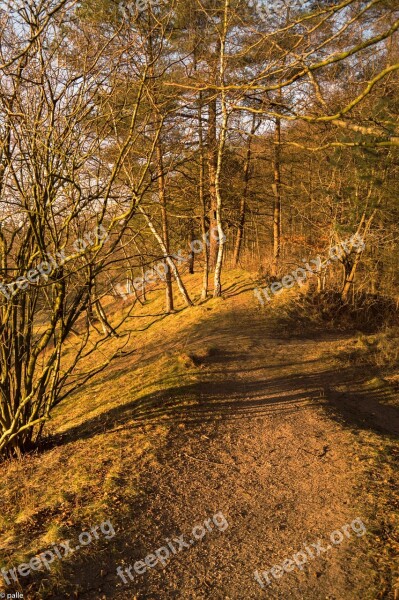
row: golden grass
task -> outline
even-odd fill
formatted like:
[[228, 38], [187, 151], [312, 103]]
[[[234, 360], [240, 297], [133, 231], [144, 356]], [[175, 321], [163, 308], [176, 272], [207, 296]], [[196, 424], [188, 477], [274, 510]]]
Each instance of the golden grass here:
[[[236, 270], [226, 274], [224, 280], [225, 295], [223, 299], [210, 299], [204, 303], [199, 302], [201, 275], [186, 277], [186, 285], [197, 304], [191, 308], [184, 308], [176, 294], [177, 313], [168, 317], [163, 314], [164, 292], [154, 289], [144, 307], [136, 306], [134, 316], [125, 325], [123, 333], [132, 335], [124, 353], [92, 381], [78, 390], [56, 409], [48, 428], [55, 440], [55, 444], [20, 460], [0, 464], [0, 568], [10, 569], [66, 539], [76, 540], [81, 532], [110, 518], [115, 528], [133, 521], [132, 507], [142, 493], [140, 475], [148, 468], [160, 467], [157, 457], [165, 444], [172, 421], [160, 403], [152, 413], [157, 419], [147, 419], [145, 411], [136, 411], [142, 401], [161, 391], [167, 396], [167, 391], [182, 388], [205, 378], [207, 359], [223, 348], [224, 339], [231, 341], [234, 330], [233, 308], [244, 308], [249, 321], [254, 318], [271, 320], [292, 301], [295, 294], [291, 291], [280, 295], [262, 309], [253, 295], [254, 282], [251, 274]], [[75, 561], [75, 556], [53, 563], [51, 573], [47, 573], [34, 599], [51, 598], [53, 589], [60, 590], [68, 578], [68, 561]], [[337, 365], [352, 358], [353, 351], [362, 352], [371, 345], [361, 340], [343, 340], [336, 358]], [[128, 305], [108, 297], [104, 306], [113, 324], [128, 310]], [[79, 551], [79, 559], [94, 557], [98, 551], [95, 543]], [[85, 371], [99, 364], [105, 357], [92, 355], [81, 367]], [[250, 352], [254, 340], [240, 338], [240, 352]], [[180, 404], [189, 405], [197, 400], [188, 392], [177, 399]], [[115, 350], [122, 340], [111, 340], [105, 352]], [[67, 357], [77, 342], [72, 336], [66, 349]], [[27, 599], [26, 583], [23, 579], [21, 589]], [[217, 347], [213, 325], [217, 322]], [[112, 541], [107, 548], [108, 554], [113, 552]], [[385, 496], [392, 497], [392, 490]], [[0, 590], [3, 583], [0, 576]]]
[[[154, 425], [134, 418], [134, 403], [144, 396], [197, 381], [199, 367], [192, 361], [184, 359], [188, 347], [200, 347], [207, 353], [207, 327], [206, 318], [227, 310], [229, 302], [236, 304], [238, 295], [226, 301], [212, 299], [191, 308], [184, 308], [176, 294], [177, 313], [168, 317], [163, 314], [164, 292], [154, 291], [145, 306], [136, 308], [133, 318], [129, 319], [122, 333], [131, 333], [129, 345], [123, 350], [134, 353], [120, 356], [103, 372], [72, 395], [54, 411], [48, 430], [56, 438], [53, 447], [25, 456], [21, 461], [10, 461], [0, 465], [0, 566], [9, 570], [66, 539], [74, 539], [84, 530], [100, 523], [117, 513], [118, 520], [129, 517], [130, 504], [140, 492], [140, 473], [147, 465], [156, 464], [158, 450], [165, 441], [171, 423], [158, 419]], [[234, 270], [225, 279], [226, 289], [251, 289], [250, 275]], [[61, 585], [66, 560], [54, 563], [43, 590], [44, 598], [53, 584]], [[104, 308], [113, 323], [128, 309], [127, 305], [108, 297]], [[187, 285], [194, 299], [199, 300], [201, 275], [188, 277]], [[83, 371], [93, 368], [103, 357], [93, 355], [83, 363]], [[114, 411], [125, 409], [124, 418], [120, 425]], [[121, 340], [111, 340], [107, 351], [115, 350]], [[70, 338], [68, 353], [77, 340]], [[95, 552], [95, 545], [81, 552]], [[0, 590], [4, 583], [0, 576]], [[181, 402], [191, 402], [188, 397]], [[190, 334], [194, 329], [194, 340]]]

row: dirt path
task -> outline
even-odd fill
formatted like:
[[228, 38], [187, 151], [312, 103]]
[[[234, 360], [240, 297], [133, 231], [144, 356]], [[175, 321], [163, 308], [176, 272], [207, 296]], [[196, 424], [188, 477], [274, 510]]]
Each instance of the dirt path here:
[[[361, 395], [362, 382], [373, 375], [362, 370], [339, 368], [334, 356], [349, 337], [325, 336], [319, 339], [289, 339], [271, 332], [264, 314], [238, 306], [233, 296], [226, 301], [225, 319], [209, 314], [206, 340], [202, 329], [190, 331], [186, 349], [188, 362], [200, 367], [201, 377], [197, 383], [140, 400], [135, 410], [136, 421], [146, 424], [160, 420], [172, 422], [167, 441], [152, 467], [142, 476], [142, 492], [123, 522], [115, 542], [118, 551], [99, 578], [97, 565], [85, 565], [85, 575], [88, 587], [82, 598], [155, 599], [160, 598], [246, 600], [254, 598], [331, 599], [342, 600], [393, 597], [382, 595], [375, 559], [380, 543], [373, 533], [378, 525], [380, 507], [371, 487], [370, 480], [378, 444], [397, 432], [397, 407], [385, 407], [389, 417], [372, 416], [379, 395], [374, 391], [372, 407], [364, 401], [365, 412], [359, 411], [360, 399], [341, 390], [350, 385]], [[125, 573], [126, 585], [116, 574], [116, 566], [129, 567], [181, 535], [188, 544], [162, 567], [158, 564], [141, 575], [132, 570], [133, 582]], [[302, 550], [322, 540], [324, 551], [299, 569], [295, 563], [289, 572], [276, 569], [279, 579], [270, 576], [270, 569]], [[219, 525], [191, 544], [193, 528], [221, 511], [228, 523], [227, 529], [219, 515]], [[359, 517], [367, 530], [349, 528], [341, 543], [331, 544], [330, 535]], [[255, 579], [255, 571], [268, 571], [271, 584], [262, 587]]]

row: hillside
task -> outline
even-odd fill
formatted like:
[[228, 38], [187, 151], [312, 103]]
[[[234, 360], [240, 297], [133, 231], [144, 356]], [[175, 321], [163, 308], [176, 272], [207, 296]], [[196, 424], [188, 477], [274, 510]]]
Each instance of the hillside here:
[[[224, 299], [214, 299], [170, 316], [162, 315], [163, 294], [153, 293], [145, 307], [128, 323], [132, 333], [128, 345], [107, 370], [56, 409], [48, 435], [39, 451], [1, 466], [0, 533], [1, 563], [6, 571], [69, 539], [74, 544], [82, 532], [109, 521], [96, 540], [45, 569], [22, 578], [7, 589], [23, 591], [25, 599], [97, 598], [140, 599], [176, 598], [209, 599], [293, 598], [297, 600], [391, 598], [399, 570], [394, 558], [398, 545], [398, 492], [394, 469], [399, 455], [396, 442], [399, 426], [395, 369], [384, 373], [370, 361], [368, 348], [378, 336], [364, 336], [356, 332], [296, 331], [282, 317], [287, 299], [293, 302], [298, 291], [285, 292], [263, 309], [253, 295], [253, 277], [238, 270], [228, 274]], [[187, 541], [194, 527], [219, 514], [205, 534], [169, 556], [140, 574], [117, 576], [117, 567], [127, 568], [183, 534]], [[310, 559], [298, 558], [289, 572], [269, 570], [302, 551], [305, 545], [321, 543], [348, 525], [340, 542]], [[117, 318], [126, 307], [109, 299], [108, 309]], [[254, 573], [269, 572], [270, 586], [261, 578], [264, 592]]]

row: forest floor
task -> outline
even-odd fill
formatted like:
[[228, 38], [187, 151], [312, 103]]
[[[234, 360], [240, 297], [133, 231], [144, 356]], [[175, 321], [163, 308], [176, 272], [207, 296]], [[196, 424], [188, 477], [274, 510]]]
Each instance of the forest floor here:
[[[57, 409], [50, 438], [40, 452], [0, 467], [0, 564], [7, 570], [66, 539], [76, 540], [80, 532], [109, 519], [116, 533], [109, 541], [103, 537], [63, 560], [54, 561], [50, 570], [22, 578], [7, 590], [22, 590], [25, 599], [66, 598], [139, 600], [178, 599], [247, 600], [258, 598], [318, 600], [399, 599], [398, 532], [399, 515], [398, 468], [399, 405], [398, 388], [399, 369], [382, 372], [369, 361], [364, 336], [358, 332], [333, 332], [297, 329], [279, 317], [279, 307], [295, 298], [291, 291], [266, 308], [258, 307], [249, 277], [239, 272], [229, 276], [224, 299], [210, 301], [168, 317], [161, 317], [137, 331], [132, 343], [134, 354], [121, 357], [112, 368]], [[138, 574], [132, 569], [133, 582], [124, 571], [125, 584], [116, 572], [118, 566], [126, 568], [183, 535], [186, 543], [165, 562]], [[275, 568], [276, 578], [269, 571], [306, 548], [320, 547], [324, 549], [320, 556], [308, 557], [302, 569], [294, 564], [288, 573]], [[201, 539], [193, 540], [193, 528], [218, 514]], [[256, 582], [255, 573], [268, 572], [270, 584]], [[357, 529], [350, 527], [356, 518]]]

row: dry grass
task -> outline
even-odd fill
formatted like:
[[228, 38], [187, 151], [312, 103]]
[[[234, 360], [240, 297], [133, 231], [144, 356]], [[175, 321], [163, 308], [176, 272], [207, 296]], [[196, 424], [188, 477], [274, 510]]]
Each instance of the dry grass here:
[[[123, 354], [91, 382], [80, 389], [56, 409], [48, 428], [48, 436], [40, 450], [17, 461], [4, 462], [0, 467], [0, 566], [9, 570], [65, 539], [76, 539], [82, 531], [111, 518], [120, 522], [129, 517], [130, 506], [141, 493], [139, 471], [157, 462], [157, 452], [168, 436], [169, 424], [161, 418], [148, 425], [142, 415], [135, 417], [134, 405], [143, 397], [197, 381], [197, 363], [186, 354], [189, 333], [195, 327], [207, 354], [206, 329], [200, 329], [206, 313], [223, 309], [223, 300], [213, 300], [186, 310], [176, 296], [177, 313], [171, 317], [163, 314], [164, 294], [154, 291], [144, 306], [135, 309], [135, 317], [128, 320], [121, 333], [130, 335], [130, 341]], [[52, 588], [62, 589], [68, 559], [54, 563], [51, 571], [42, 583], [42, 591], [34, 598], [51, 597]], [[109, 297], [105, 306], [111, 322], [116, 322], [130, 307]], [[248, 285], [248, 276], [234, 271], [226, 279], [226, 288]], [[189, 281], [190, 292], [198, 301], [202, 276], [192, 276]], [[101, 357], [93, 355], [82, 365], [82, 370], [91, 369]], [[98, 551], [100, 541], [79, 552], [89, 554]], [[121, 340], [111, 340], [108, 349], [115, 350]], [[21, 578], [25, 595], [29, 578]], [[191, 398], [183, 398], [181, 402], [191, 403]], [[118, 410], [123, 417], [118, 425]], [[0, 577], [0, 591], [5, 583]], [[77, 343], [72, 337], [68, 344]]]
[[[314, 286], [307, 284], [300, 288], [296, 288], [289, 291], [285, 291], [274, 297], [273, 302], [266, 305], [266, 309], [273, 309], [277, 316], [278, 326], [286, 330], [291, 335], [298, 335], [311, 332], [315, 333], [328, 331], [353, 333], [357, 331], [366, 334], [380, 333], [390, 328], [397, 328], [399, 324], [399, 310], [396, 302], [388, 297], [368, 294], [359, 294], [350, 302], [342, 302], [339, 292], [329, 291], [317, 293]], [[395, 336], [394, 329], [391, 329], [391, 336]]]
[[[248, 319], [265, 319], [273, 325], [272, 314], [277, 321], [294, 308], [298, 294], [291, 291], [279, 296], [266, 310], [258, 307], [252, 293], [253, 281], [250, 274], [232, 270], [225, 278], [225, 299], [211, 299], [187, 310], [177, 301], [177, 313], [169, 317], [163, 314], [164, 294], [154, 290], [145, 306], [135, 309], [135, 317], [128, 320], [123, 332], [131, 336], [124, 353], [90, 383], [82, 387], [56, 410], [48, 429], [48, 437], [41, 450], [18, 461], [3, 463], [0, 467], [0, 484], [3, 491], [0, 500], [0, 564], [7, 570], [50, 548], [65, 539], [76, 540], [81, 532], [110, 518], [116, 530], [128, 530], [133, 514], [137, 513], [143, 492], [140, 476], [146, 469], [162, 470], [159, 458], [168, 440], [174, 413], [150, 403], [160, 391], [175, 390], [206, 379], [208, 364], [223, 354], [224, 342], [232, 339], [231, 309], [242, 306], [248, 314]], [[390, 363], [396, 359], [397, 335], [393, 330], [371, 336], [362, 334], [342, 343], [338, 360], [353, 360], [349, 353], [353, 350], [360, 361], [369, 360], [371, 355]], [[28, 599], [36, 600], [54, 597], [56, 590], [61, 596], [70, 583], [70, 564], [77, 559], [75, 554], [71, 559], [55, 562], [50, 573], [29, 587], [29, 579], [22, 578], [20, 589]], [[116, 546], [101, 539], [79, 552], [78, 560], [82, 565], [89, 564], [91, 557], [112, 557]], [[128, 307], [109, 298], [106, 305], [107, 314], [114, 323]], [[202, 276], [189, 277], [187, 282], [192, 296], [198, 301]], [[190, 407], [196, 400], [189, 391], [173, 401]], [[241, 336], [239, 352], [250, 353], [252, 341]], [[93, 356], [83, 365], [84, 369], [92, 368], [100, 358]], [[217, 347], [211, 325], [218, 321]], [[390, 455], [394, 451], [389, 444], [380, 451]], [[121, 340], [112, 340], [109, 347], [116, 349]], [[293, 329], [287, 324], [286, 334], [292, 336]], [[151, 419], [145, 411], [149, 404], [151, 408]], [[390, 483], [384, 497], [392, 492]]]

